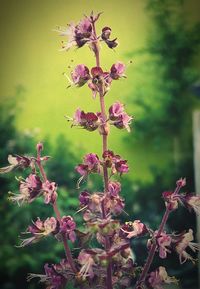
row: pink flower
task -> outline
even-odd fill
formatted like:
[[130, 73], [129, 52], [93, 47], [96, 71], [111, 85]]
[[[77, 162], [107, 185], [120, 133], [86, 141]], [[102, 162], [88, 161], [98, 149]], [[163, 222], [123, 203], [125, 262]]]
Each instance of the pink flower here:
[[79, 196], [80, 205], [83, 206], [87, 206], [89, 203], [91, 195], [90, 195], [88, 191], [82, 191]]
[[177, 283], [177, 281], [175, 277], [169, 277], [167, 273], [165, 267], [160, 266], [158, 269], [150, 273], [147, 280], [147, 284], [153, 289], [163, 289], [162, 285], [167, 284], [173, 283]]
[[83, 160], [83, 164], [80, 164], [75, 168], [77, 172], [83, 176], [87, 176], [90, 173], [100, 173], [100, 164], [99, 159], [97, 155], [92, 153], [88, 153], [90, 154], [85, 155]]
[[119, 102], [115, 102], [109, 109], [109, 119], [112, 121], [111, 124], [115, 125], [117, 128], [122, 129], [124, 128], [130, 131], [130, 125], [132, 118], [125, 112], [124, 111], [124, 105]]
[[45, 204], [49, 204], [49, 203], [53, 204], [56, 200], [57, 198], [57, 194], [56, 189], [57, 191], [57, 186], [55, 182], [51, 182], [47, 180], [47, 181], [42, 184], [43, 193], [45, 201]]
[[74, 85], [78, 86], [79, 87], [83, 86], [90, 78], [89, 70], [84, 64], [80, 64], [76, 66], [73, 72], [71, 72], [72, 82], [73, 80]]
[[123, 128], [127, 129], [128, 132], [130, 132], [130, 125], [133, 118], [128, 115], [128, 114], [124, 112], [125, 113], [123, 113], [119, 116], [118, 120], [114, 121], [113, 123], [116, 127], [120, 129], [125, 129]]
[[111, 168], [112, 174], [119, 173], [120, 173], [121, 176], [123, 173], [127, 173], [129, 170], [129, 168], [127, 164], [127, 160], [123, 160], [119, 155], [116, 155], [111, 151], [108, 150], [103, 153], [103, 157], [105, 165], [109, 168]]
[[61, 218], [60, 227], [60, 232], [65, 234], [70, 241], [71, 239], [71, 242], [74, 242], [76, 239], [76, 235], [74, 231], [76, 227], [76, 224], [71, 216], [64, 216]]
[[76, 25], [72, 23], [67, 25], [69, 26], [67, 28], [58, 26], [55, 30], [55, 31], [59, 33], [60, 36], [63, 36], [68, 38], [68, 40], [67, 42], [63, 42], [62, 40], [62, 50], [67, 50], [74, 46], [76, 46], [79, 48], [92, 41], [92, 25], [90, 21], [87, 17], [85, 17]]
[[133, 222], [127, 222], [124, 227], [124, 229], [122, 226], [121, 231], [127, 234], [126, 237], [126, 238], [131, 239], [129, 238], [137, 237], [143, 235], [147, 232], [147, 228], [146, 228], [145, 224], [143, 224], [140, 220], [136, 220]]
[[114, 103], [109, 109], [109, 116], [110, 120], [118, 120], [120, 116], [124, 113], [124, 105], [122, 103], [118, 102]]
[[118, 61], [116, 64], [113, 64], [110, 70], [110, 75], [112, 79], [117, 80], [120, 78], [125, 77], [124, 73], [125, 71], [125, 65], [121, 62]]
[[[157, 236], [158, 231], [156, 231], [154, 235], [154, 236], [156, 239], [158, 246], [157, 250], [158, 248], [160, 258], [164, 259], [165, 258], [167, 257], [167, 253], [171, 253], [171, 252], [168, 247], [170, 247], [172, 240], [172, 238], [164, 232], [161, 233], [160, 236]], [[151, 242], [152, 241], [148, 242], [150, 246]]]
[[58, 225], [59, 225], [57, 221], [54, 217], [50, 217], [52, 218], [48, 218], [44, 221], [41, 221], [39, 217], [36, 221], [36, 222], [33, 223], [33, 225], [29, 226], [26, 232], [22, 234], [31, 234], [32, 236], [26, 239], [23, 239], [21, 244], [20, 247], [23, 247], [28, 245], [32, 243], [38, 242], [41, 238], [45, 237], [51, 234], [56, 234], [58, 231]]
[[109, 182], [108, 187], [108, 192], [111, 197], [116, 197], [118, 196], [120, 191], [121, 191], [121, 184], [118, 182]]
[[25, 203], [30, 203], [36, 199], [36, 198], [42, 194], [42, 183], [39, 176], [34, 174], [30, 174], [25, 180], [26, 181], [20, 181], [20, 189], [19, 187], [20, 194], [15, 194], [11, 192], [9, 192], [10, 195], [9, 200], [10, 200], [17, 203], [19, 206]]
[[190, 230], [186, 233], [183, 233], [179, 235], [174, 236], [174, 237], [172, 240], [172, 241], [175, 245], [175, 250], [179, 255], [179, 259], [181, 264], [185, 263], [188, 260], [192, 261], [194, 264], [195, 260], [186, 250], [188, 246], [193, 252], [199, 251], [200, 247], [199, 248], [199, 244], [192, 242], [194, 239], [193, 235], [193, 231], [192, 229], [188, 229]]
[[92, 112], [84, 113], [86, 112], [82, 111], [78, 108], [75, 113], [73, 120], [73, 125], [78, 126], [80, 126], [89, 131], [93, 131], [97, 129], [99, 126], [101, 122], [99, 117], [100, 117], [101, 114], [100, 113], [96, 113], [96, 114]]

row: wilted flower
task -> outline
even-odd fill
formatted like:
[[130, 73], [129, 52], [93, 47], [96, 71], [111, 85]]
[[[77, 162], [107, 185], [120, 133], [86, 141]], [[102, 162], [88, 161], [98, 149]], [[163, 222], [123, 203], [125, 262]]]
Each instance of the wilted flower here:
[[23, 156], [15, 155], [16, 156], [9, 155], [8, 157], [8, 161], [10, 165], [6, 166], [7, 167], [0, 168], [0, 174], [7, 173], [11, 171], [16, 168], [22, 168], [22, 169], [26, 168], [30, 166], [33, 160], [31, 158]]
[[36, 221], [32, 223], [34, 224], [28, 227], [26, 232], [22, 234], [31, 234], [32, 236], [28, 238], [22, 240], [20, 247], [23, 247], [29, 245], [29, 244], [38, 242], [41, 238], [45, 237], [51, 234], [55, 234], [58, 233], [58, 225], [59, 227], [58, 221], [53, 217], [49, 217], [51, 218], [47, 218], [45, 221], [41, 221], [39, 217]]
[[76, 240], [76, 235], [74, 231], [76, 227], [76, 223], [75, 222], [71, 216], [64, 216], [61, 218], [60, 227], [60, 232], [65, 234], [66, 237], [73, 242]]
[[153, 289], [163, 289], [162, 285], [166, 284], [175, 283], [177, 284], [177, 281], [175, 277], [169, 277], [167, 273], [165, 267], [160, 266], [158, 269], [150, 273], [148, 277], [147, 282], [148, 286]]
[[101, 36], [102, 40], [106, 43], [108, 47], [112, 49], [116, 47], [118, 44], [116, 40], [118, 39], [116, 38], [112, 40], [110, 40], [111, 30], [111, 28], [109, 27], [105, 27], [102, 29], [102, 33]]
[[24, 203], [30, 203], [42, 194], [42, 183], [39, 176], [35, 174], [30, 174], [24, 181], [20, 180], [20, 185], [19, 189], [20, 193], [19, 194], [15, 194], [11, 192], [9, 192], [10, 196], [9, 195], [9, 200], [10, 200], [17, 203], [18, 205], [22, 205]]
[[192, 261], [193, 263], [196, 261], [186, 250], [188, 246], [193, 252], [199, 251], [200, 247], [199, 248], [199, 244], [192, 242], [194, 240], [193, 231], [192, 229], [188, 229], [190, 230], [186, 233], [183, 233], [179, 235], [175, 235], [172, 241], [174, 244], [175, 250], [179, 255], [179, 259], [181, 264], [185, 263], [188, 260]]
[[110, 70], [110, 77], [114, 80], [118, 80], [120, 78], [125, 77], [125, 73], [124, 75], [125, 69], [125, 64], [122, 64], [124, 63], [118, 61], [116, 64], [113, 64]]
[[82, 277], [83, 280], [87, 278], [88, 276], [91, 280], [94, 276], [94, 273], [93, 268], [95, 265], [95, 263], [91, 255], [87, 253], [83, 250], [79, 253], [78, 260], [78, 261], [81, 266], [79, 273], [80, 277]]
[[184, 199], [184, 202], [189, 209], [193, 209], [197, 214], [200, 214], [200, 195], [188, 194], [187, 194]]
[[45, 203], [48, 204], [50, 203], [53, 204], [57, 198], [57, 194], [56, 189], [57, 191], [57, 186], [55, 182], [51, 182], [47, 180], [48, 181], [46, 181], [42, 184], [43, 194], [45, 199]]

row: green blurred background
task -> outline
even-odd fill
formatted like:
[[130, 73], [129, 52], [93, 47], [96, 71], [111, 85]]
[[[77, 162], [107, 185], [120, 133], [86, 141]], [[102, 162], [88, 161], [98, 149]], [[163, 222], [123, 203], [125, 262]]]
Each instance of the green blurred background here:
[[[111, 90], [106, 97], [107, 107], [117, 100], [127, 104], [127, 111], [134, 116], [134, 123], [130, 134], [113, 128], [109, 140], [109, 148], [130, 161], [130, 175], [123, 178], [123, 195], [127, 201], [126, 210], [131, 217], [122, 216], [122, 221], [140, 218], [154, 229], [159, 223], [164, 207], [160, 197], [163, 190], [173, 189], [176, 178], [186, 176], [188, 181], [187, 190], [194, 192], [192, 116], [194, 109], [200, 109], [199, 83], [200, 5], [199, 0], [128, 0], [124, 1], [114, 0], [106, 1], [16, 0], [0, 0], [1, 37], [0, 58], [1, 67], [0, 82], [0, 166], [5, 165], [8, 153], [33, 153], [36, 143], [40, 140], [44, 141], [46, 154], [51, 155], [52, 159], [47, 166], [49, 177], [60, 185], [60, 207], [64, 214], [74, 213], [78, 206], [76, 184], [78, 177], [74, 171], [74, 167], [86, 152], [101, 153], [101, 144], [97, 132], [90, 133], [76, 128], [71, 129], [63, 115], [71, 116], [78, 106], [86, 111], [99, 111], [99, 100], [93, 100], [87, 87], [67, 89], [68, 83], [62, 72], [69, 73], [76, 64], [83, 63], [90, 67], [95, 65], [94, 57], [87, 47], [73, 49], [68, 52], [60, 52], [61, 39], [53, 30], [56, 25], [65, 25], [72, 21], [77, 21], [85, 14], [89, 14], [91, 10], [103, 12], [97, 27], [99, 33], [104, 26], [112, 27], [113, 37], [118, 37], [120, 45], [113, 51], [102, 45], [101, 50], [101, 63], [105, 70], [119, 59], [128, 65], [127, 72], [127, 79], [114, 82]], [[24, 230], [31, 220], [39, 216], [45, 217], [52, 214], [51, 209], [37, 201], [30, 206], [19, 208], [7, 202], [7, 190], [17, 191], [17, 182], [13, 181], [15, 174], [0, 178], [1, 245], [0, 258], [1, 289], [37, 288], [41, 285], [27, 284], [25, 279], [28, 272], [41, 273], [44, 262], [57, 262], [63, 255], [60, 245], [51, 240], [46, 240], [29, 248], [19, 250], [13, 246], [18, 243], [19, 232]], [[156, 260], [156, 264], [169, 264], [170, 273], [179, 277], [181, 288], [198, 289], [197, 267], [187, 264], [179, 267], [176, 255], [166, 261]], [[183, 209], [174, 213], [169, 220], [169, 227], [174, 231], [196, 227], [195, 216]], [[134, 252], [139, 265], [145, 257], [145, 240], [139, 243], [133, 242]], [[97, 177], [89, 179], [88, 185], [90, 189], [102, 187], [101, 180]], [[78, 214], [75, 219], [81, 224], [81, 219]]]

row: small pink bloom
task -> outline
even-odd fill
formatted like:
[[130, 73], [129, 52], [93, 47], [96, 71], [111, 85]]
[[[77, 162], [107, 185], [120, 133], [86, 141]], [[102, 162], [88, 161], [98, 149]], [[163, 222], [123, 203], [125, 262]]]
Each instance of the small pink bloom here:
[[53, 217], [49, 218], [48, 217], [45, 221], [41, 221], [39, 217], [34, 224], [33, 222], [33, 225], [29, 226], [27, 230], [24, 234], [31, 234], [32, 236], [28, 238], [22, 240], [20, 247], [23, 247], [29, 245], [29, 244], [37, 242], [42, 238], [52, 234], [56, 234], [58, 231], [58, 224], [57, 220]]
[[84, 191], [82, 191], [79, 196], [80, 205], [83, 206], [87, 206], [89, 203], [91, 196], [89, 193], [90, 192]]
[[56, 189], [57, 191], [57, 186], [55, 182], [51, 182], [47, 180], [47, 181], [42, 184], [43, 193], [45, 201], [45, 204], [53, 203], [52, 204], [56, 201], [57, 197], [57, 194]]
[[144, 224], [139, 220], [135, 220], [134, 222], [127, 222], [124, 227], [123, 229], [123, 227], [121, 228], [122, 232], [126, 233], [127, 234], [126, 237], [130, 239], [131, 238], [140, 236], [146, 233], [147, 231], [146, 225]]
[[78, 164], [80, 165], [76, 166], [75, 170], [82, 176], [86, 176], [88, 173], [88, 165], [82, 164]]
[[99, 159], [97, 155], [93, 153], [88, 153], [90, 154], [86, 154], [84, 158], [84, 164], [86, 164], [87, 165], [89, 170], [91, 171], [95, 171], [98, 172], [99, 170], [99, 163], [100, 165]]
[[80, 87], [84, 85], [90, 78], [89, 70], [84, 64], [80, 64], [76, 66], [74, 70], [71, 74], [72, 80], [75, 85]]
[[186, 184], [186, 178], [181, 178], [176, 182], [177, 186], [184, 187]]
[[172, 240], [172, 238], [164, 232], [161, 233], [159, 237], [157, 237], [157, 230], [155, 233], [155, 237], [158, 245], [158, 249], [160, 258], [164, 259], [165, 258], [167, 257], [167, 253], [171, 253], [171, 252], [168, 247], [170, 247]]
[[125, 129], [123, 128], [127, 129], [128, 132], [130, 132], [130, 125], [133, 118], [128, 115], [128, 114], [124, 112], [125, 113], [123, 113], [119, 116], [118, 120], [114, 121], [113, 123], [116, 127], [120, 129]]
[[165, 201], [166, 206], [171, 210], [174, 210], [178, 208], [178, 204], [180, 201], [180, 195], [178, 195], [176, 194], [175, 196], [174, 192], [170, 191], [164, 191], [162, 195]]
[[124, 112], [124, 105], [122, 103], [118, 102], [114, 103], [109, 109], [109, 116], [110, 120], [118, 120], [118, 119]]
[[110, 75], [112, 79], [117, 80], [120, 78], [125, 77], [124, 73], [125, 71], [125, 66], [122, 62], [118, 62], [115, 64], [113, 64], [110, 70]]
[[108, 191], [110, 196], [112, 197], [116, 197], [118, 196], [120, 191], [121, 191], [121, 184], [118, 182], [109, 182], [108, 187]]
[[64, 216], [61, 218], [60, 227], [60, 232], [65, 234], [68, 239], [72, 241], [70, 242], [75, 242], [76, 238], [76, 235], [74, 231], [76, 227], [76, 224], [71, 216]]

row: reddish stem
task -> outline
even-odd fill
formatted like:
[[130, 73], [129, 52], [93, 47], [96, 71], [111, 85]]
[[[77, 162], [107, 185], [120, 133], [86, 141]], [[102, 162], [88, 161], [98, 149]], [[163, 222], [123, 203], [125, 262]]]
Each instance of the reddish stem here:
[[[107, 149], [107, 142], [108, 134], [105, 127], [106, 123], [106, 119], [107, 119], [105, 106], [103, 89], [101, 84], [99, 91], [100, 101], [101, 113], [104, 124], [102, 138], [102, 153], [103, 153], [108, 150]], [[94, 50], [96, 62], [96, 66], [100, 68], [100, 57], [99, 53], [98, 40], [94, 21], [92, 21], [92, 24], [94, 36]], [[110, 258], [109, 263], [107, 269], [107, 274], [106, 283], [107, 289], [111, 289], [113, 288], [112, 283], [112, 261]], [[104, 189], [105, 194], [108, 190], [108, 171], [106, 165], [104, 165], [103, 168]], [[101, 205], [102, 209], [102, 218], [106, 220], [106, 214], [105, 209], [104, 198]], [[106, 243], [105, 248], [107, 252], [110, 248], [110, 241], [108, 237], [106, 237]]]
[[[157, 246], [156, 241], [151, 247], [150, 251], [149, 252], [148, 257], [146, 261], [145, 265], [138, 281], [137, 280], [136, 289], [140, 289], [143, 288], [142, 286], [145, 281], [146, 277], [147, 274], [151, 265], [156, 252]], [[169, 215], [171, 211], [170, 208], [170, 203], [166, 208], [165, 212], [162, 219], [161, 223], [159, 227], [158, 232], [156, 236], [159, 237], [163, 231], [165, 225], [168, 219]], [[178, 184], [174, 192], [174, 194], [177, 194], [179, 191], [181, 187], [179, 184]]]
[[[74, 273], [78, 272], [75, 266], [73, 258], [65, 236], [66, 235], [62, 234], [62, 241], [64, 246], [66, 257]], [[48, 180], [45, 172], [43, 167], [41, 163], [40, 155], [40, 151], [38, 151], [37, 158], [37, 164], [44, 181], [46, 182]], [[55, 212], [56, 218], [60, 224], [61, 220], [61, 217], [57, 204], [56, 200], [53, 205], [54, 212]]]

